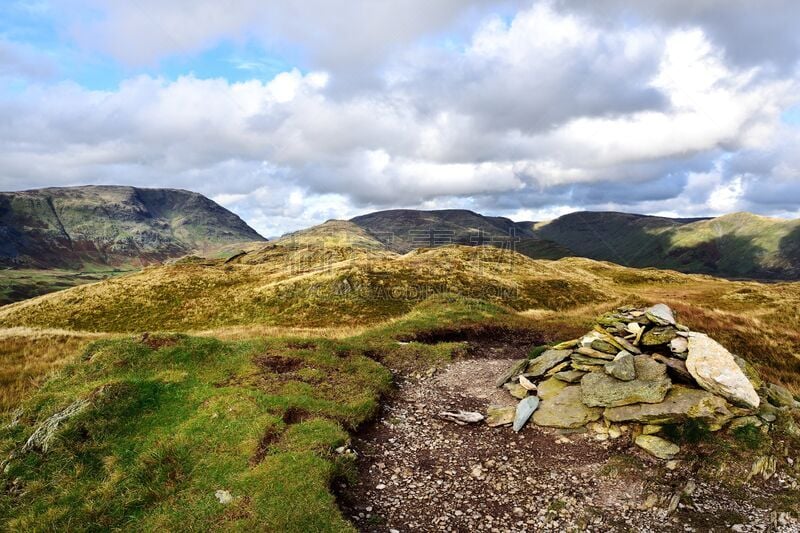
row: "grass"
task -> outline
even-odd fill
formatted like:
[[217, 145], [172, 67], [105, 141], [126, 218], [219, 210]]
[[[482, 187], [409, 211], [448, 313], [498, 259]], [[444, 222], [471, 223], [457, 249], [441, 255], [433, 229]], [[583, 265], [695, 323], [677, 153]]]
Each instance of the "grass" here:
[[26, 328], [0, 329], [0, 413], [13, 409], [28, 392], [34, 389], [46, 380], [48, 376], [76, 358], [89, 343], [106, 335], [100, 334], [84, 334], [60, 330], [33, 330]]
[[80, 285], [97, 282], [125, 272], [116, 270], [82, 272], [65, 270], [10, 269], [2, 269], [0, 273], [0, 306]]
[[[332, 450], [349, 439], [347, 432], [374, 414], [380, 397], [389, 387], [391, 375], [374, 361], [353, 351], [342, 357], [344, 346], [324, 338], [293, 348], [290, 340], [224, 342], [212, 339], [179, 336], [149, 344], [133, 339], [98, 341], [88, 348], [80, 362], [68, 366], [23, 404], [23, 415], [15, 426], [2, 430], [0, 441], [4, 455], [19, 449], [37, 425], [78, 398], [90, 399], [91, 406], [60, 425], [55, 442], [47, 452], [33, 451], [12, 460], [7, 476], [20, 490], [0, 495], [0, 513], [6, 530], [55, 529], [88, 530], [130, 528], [139, 530], [220, 528], [283, 531], [331, 531], [351, 529], [339, 513], [328, 486], [344, 465]], [[223, 506], [214, 498], [217, 490], [229, 490], [235, 500]], [[293, 370], [275, 365], [274, 358], [285, 359]]]

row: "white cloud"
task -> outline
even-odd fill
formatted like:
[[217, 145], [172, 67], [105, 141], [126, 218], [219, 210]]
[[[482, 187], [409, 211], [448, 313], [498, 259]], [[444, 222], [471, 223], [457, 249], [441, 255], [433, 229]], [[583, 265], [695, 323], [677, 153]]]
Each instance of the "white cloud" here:
[[[540, 219], [578, 207], [700, 215], [739, 208], [785, 213], [800, 202], [800, 133], [780, 122], [780, 112], [797, 101], [797, 75], [777, 75], [766, 66], [740, 65], [702, 26], [604, 25], [586, 14], [564, 12], [561, 2], [538, 2], [507, 20], [495, 16], [484, 19], [460, 46], [417, 42], [378, 62], [371, 82], [343, 91], [338, 87], [348, 47], [378, 43], [379, 54], [462, 16], [461, 8], [449, 1], [433, 4], [434, 21], [420, 22], [400, 17], [394, 34], [388, 16], [400, 4], [353, 3], [374, 12], [375, 28], [356, 28], [357, 12], [345, 7], [336, 33], [308, 41], [330, 69], [284, 71], [268, 81], [231, 82], [223, 79], [132, 77], [112, 91], [90, 91], [74, 83], [36, 84], [0, 95], [0, 188], [7, 189], [87, 183], [119, 183], [190, 188], [207, 194], [234, 209], [265, 234], [274, 235], [334, 217], [343, 218], [381, 207], [466, 207], [490, 213]], [[181, 48], [167, 40], [147, 41], [145, 23], [154, 16], [160, 26], [184, 31], [176, 41], [194, 50], [227, 35], [248, 35], [277, 4], [244, 2], [229, 10], [210, 3], [177, 3], [187, 11], [179, 14], [173, 5], [147, 1], [139, 7], [129, 2], [103, 3], [105, 17], [79, 29], [83, 40], [133, 61], [163, 56]], [[280, 28], [281, 38], [298, 39], [330, 14], [322, 2], [301, 27]], [[280, 6], [279, 20], [297, 8]], [[338, 48], [327, 56], [324, 45]], [[338, 47], [336, 35], [348, 41]], [[134, 36], [145, 44], [133, 46]]]

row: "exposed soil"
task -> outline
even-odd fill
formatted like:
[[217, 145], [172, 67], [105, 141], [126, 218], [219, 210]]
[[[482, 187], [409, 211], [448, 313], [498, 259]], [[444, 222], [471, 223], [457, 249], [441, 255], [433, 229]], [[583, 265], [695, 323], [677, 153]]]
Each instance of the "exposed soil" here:
[[479, 324], [448, 328], [443, 328], [427, 331], [418, 332], [410, 336], [398, 339], [402, 341], [413, 341], [428, 344], [434, 344], [442, 342], [466, 342], [468, 347], [465, 357], [469, 358], [486, 359], [521, 358], [526, 357], [531, 347], [542, 344], [544, 340], [540, 332], [531, 329], [517, 328], [509, 328], [491, 324]]
[[[353, 447], [359, 455], [357, 481], [351, 485], [341, 482], [336, 486], [342, 510], [359, 531], [710, 531], [723, 531], [735, 526], [737, 531], [800, 531], [800, 521], [756, 502], [770, 502], [785, 480], [774, 477], [767, 483], [752, 483], [736, 494], [696, 477], [684, 460], [673, 469], [632, 445], [629, 435], [611, 440], [592, 431], [570, 433], [528, 425], [517, 435], [509, 427], [491, 428], [482, 423], [463, 427], [436, 417], [441, 410], [458, 409], [485, 411], [487, 404], [515, 404], [515, 400], [494, 385], [494, 379], [512, 363], [511, 359], [461, 359], [434, 376], [401, 380], [395, 397], [386, 404], [379, 419], [354, 438]], [[669, 513], [670, 501], [678, 506]]]

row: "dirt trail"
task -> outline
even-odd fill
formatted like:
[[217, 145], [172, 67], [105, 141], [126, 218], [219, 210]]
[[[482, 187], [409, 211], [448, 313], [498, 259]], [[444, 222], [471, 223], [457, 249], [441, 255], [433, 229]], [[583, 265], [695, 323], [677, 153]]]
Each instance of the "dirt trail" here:
[[[753, 485], [746, 495], [734, 495], [695, 478], [683, 462], [674, 471], [630, 444], [630, 438], [603, 439], [593, 432], [569, 434], [528, 425], [517, 435], [508, 428], [490, 428], [483, 424], [464, 427], [437, 419], [436, 412], [448, 409], [472, 409], [484, 412], [487, 404], [515, 404], [513, 398], [494, 386], [494, 378], [508, 367], [512, 359], [473, 359], [456, 361], [434, 376], [403, 380], [394, 398], [385, 406], [380, 419], [356, 437], [353, 444], [360, 458], [357, 483], [337, 486], [342, 510], [360, 531], [710, 531], [742, 526], [739, 531], [800, 531], [800, 522], [751, 503], [779, 489]], [[681, 497], [677, 509], [668, 514], [670, 500], [677, 504], [683, 489], [691, 493]]]

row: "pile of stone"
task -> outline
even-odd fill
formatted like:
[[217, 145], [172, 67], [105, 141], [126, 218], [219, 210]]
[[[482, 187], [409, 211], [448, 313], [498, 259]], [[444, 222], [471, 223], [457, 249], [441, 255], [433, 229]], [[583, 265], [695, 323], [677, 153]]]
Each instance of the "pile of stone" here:
[[[649, 308], [622, 307], [601, 317], [594, 329], [581, 338], [556, 345], [533, 358], [519, 361], [496, 382], [520, 401], [516, 407], [489, 407], [484, 421], [492, 426], [511, 425], [517, 432], [531, 419], [535, 425], [572, 430], [593, 429], [600, 440], [614, 439], [629, 433], [637, 445], [659, 458], [670, 459], [680, 451], [679, 446], [658, 435], [664, 425], [685, 423], [690, 420], [702, 422], [712, 431], [749, 425], [760, 426], [774, 422], [779, 409], [797, 408], [798, 404], [788, 390], [775, 384], [764, 384], [753, 367], [704, 334], [692, 331], [677, 322], [671, 309], [662, 303]], [[477, 421], [474, 415], [461, 423]]]

